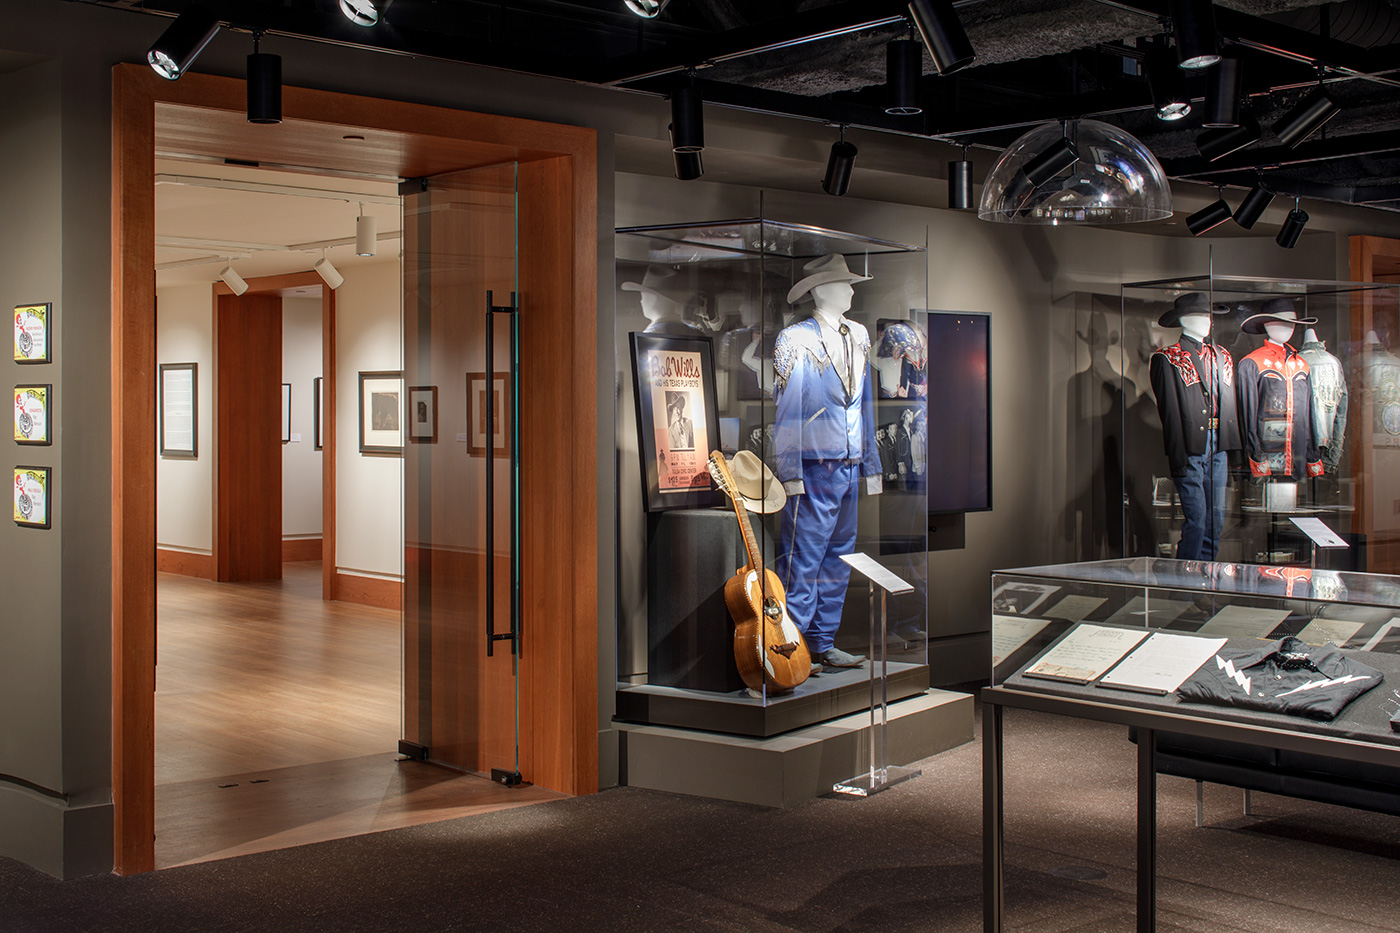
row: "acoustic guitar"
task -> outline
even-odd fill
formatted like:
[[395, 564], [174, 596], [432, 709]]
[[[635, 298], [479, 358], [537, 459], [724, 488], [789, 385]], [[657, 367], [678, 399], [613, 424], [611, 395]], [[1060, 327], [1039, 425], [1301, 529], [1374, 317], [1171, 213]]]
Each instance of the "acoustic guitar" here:
[[735, 625], [734, 655], [740, 676], [749, 689], [760, 690], [766, 685], [771, 692], [787, 692], [804, 682], [811, 673], [810, 653], [801, 634], [787, 613], [785, 591], [777, 575], [764, 567], [761, 552], [755, 541], [745, 505], [722, 453], [714, 450], [709, 459], [709, 470], [717, 485], [732, 501], [746, 548], [748, 563], [726, 582], [724, 591], [725, 601]]

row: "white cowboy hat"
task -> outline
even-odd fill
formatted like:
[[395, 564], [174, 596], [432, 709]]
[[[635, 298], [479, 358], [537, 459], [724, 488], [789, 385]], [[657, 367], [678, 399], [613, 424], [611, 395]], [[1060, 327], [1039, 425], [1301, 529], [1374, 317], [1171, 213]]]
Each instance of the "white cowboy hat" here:
[[1272, 322], [1309, 325], [1317, 323], [1317, 318], [1313, 317], [1299, 318], [1291, 299], [1279, 297], [1263, 302], [1261, 311], [1244, 319], [1241, 324], [1241, 330], [1246, 333], [1261, 334], [1265, 332], [1265, 324]]
[[641, 282], [625, 282], [621, 284], [621, 290], [645, 293], [674, 304], [679, 308], [684, 306], [689, 297], [684, 278], [677, 270], [661, 265], [649, 265], [646, 270]]
[[840, 254], [830, 254], [808, 262], [802, 267], [805, 277], [792, 286], [787, 296], [788, 304], [794, 304], [811, 290], [817, 286], [833, 282], [859, 282], [871, 280], [872, 276], [855, 274], [849, 270], [844, 256]]
[[785, 505], [787, 497], [782, 485], [768, 467], [751, 451], [741, 450], [728, 460], [727, 464], [743, 503], [749, 511], [764, 514], [770, 514], [781, 510]]

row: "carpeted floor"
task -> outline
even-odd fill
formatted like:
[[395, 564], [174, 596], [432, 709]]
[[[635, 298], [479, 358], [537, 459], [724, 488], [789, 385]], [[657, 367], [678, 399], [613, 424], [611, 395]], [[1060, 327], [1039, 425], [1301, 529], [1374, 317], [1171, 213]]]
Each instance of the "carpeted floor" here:
[[[123, 878], [107, 876], [60, 882], [18, 863], [0, 860], [0, 929], [3, 933], [336, 931], [576, 930], [585, 931], [977, 931], [981, 929], [980, 750], [975, 743], [923, 762], [924, 776], [866, 800], [819, 799], [786, 812], [627, 788], [497, 813]], [[1255, 794], [1255, 816], [1242, 816], [1238, 790], [1208, 787], [1206, 829], [1194, 828], [1194, 784], [1163, 777], [1159, 821], [1159, 929], [1166, 933], [1400, 931], [1400, 819]], [[1040, 933], [1106, 933], [1134, 930], [1134, 749], [1121, 728], [1008, 710], [1006, 750], [1009, 928]]]

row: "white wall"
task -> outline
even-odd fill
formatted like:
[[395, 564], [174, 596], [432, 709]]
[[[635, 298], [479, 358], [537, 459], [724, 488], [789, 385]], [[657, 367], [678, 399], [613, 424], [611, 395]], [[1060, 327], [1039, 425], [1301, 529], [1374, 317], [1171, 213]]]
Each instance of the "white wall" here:
[[214, 478], [213, 351], [213, 295], [210, 283], [157, 289], [157, 362], [161, 364], [193, 362], [197, 364], [197, 460], [157, 458], [157, 547], [208, 554], [212, 553], [212, 507]]
[[322, 303], [320, 298], [283, 298], [283, 339], [282, 382], [291, 385], [291, 442], [283, 445], [283, 476], [282, 480], [283, 536], [297, 538], [319, 538], [322, 530], [322, 452], [315, 449], [314, 424], [313, 379], [322, 375]]
[[396, 261], [351, 267], [344, 270], [345, 282], [336, 293], [337, 342], [336, 355], [337, 386], [336, 509], [337, 569], [345, 573], [402, 579], [403, 537], [402, 458], [359, 453], [359, 372], [403, 370], [400, 266]]

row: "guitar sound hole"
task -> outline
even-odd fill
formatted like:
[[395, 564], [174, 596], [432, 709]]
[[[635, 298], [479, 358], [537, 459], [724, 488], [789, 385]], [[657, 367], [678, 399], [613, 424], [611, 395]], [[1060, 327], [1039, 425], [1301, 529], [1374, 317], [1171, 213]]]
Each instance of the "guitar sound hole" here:
[[769, 619], [777, 619], [781, 617], [782, 613], [782, 606], [775, 600], [771, 599], [765, 602], [764, 613]]

